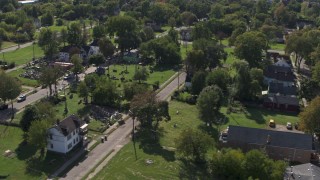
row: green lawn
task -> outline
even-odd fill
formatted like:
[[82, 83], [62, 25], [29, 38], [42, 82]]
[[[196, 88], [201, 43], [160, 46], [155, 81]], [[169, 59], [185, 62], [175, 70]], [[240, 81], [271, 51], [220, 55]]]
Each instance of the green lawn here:
[[227, 39], [223, 39], [222, 41], [222, 45], [227, 46], [229, 46], [229, 40]]
[[233, 53], [234, 52], [234, 48], [228, 47], [223, 49], [225, 50], [225, 53], [226, 51], [228, 55], [226, 60], [225, 63], [226, 64], [231, 65], [236, 59], [237, 61], [237, 57], [235, 57]]
[[[0, 125], [0, 154], [0, 177], [4, 177], [10, 179], [22, 179], [26, 180], [30, 179], [44, 179], [53, 172], [56, 168], [61, 166], [63, 159], [61, 155], [56, 155], [48, 153], [45, 157], [41, 159], [37, 159], [39, 153], [32, 147], [23, 143], [23, 133], [20, 128], [13, 127]], [[8, 157], [2, 156], [6, 150], [10, 150], [15, 153], [13, 157]], [[55, 159], [55, 162], [49, 163], [52, 159]]]
[[[189, 166], [179, 160], [179, 158], [175, 153], [174, 149], [176, 146], [174, 139], [178, 137], [180, 132], [187, 128], [198, 128], [208, 132], [212, 137], [217, 137], [217, 129], [205, 126], [204, 124], [198, 117], [198, 111], [195, 105], [191, 105], [175, 101], [171, 101], [169, 104], [169, 112], [172, 120], [168, 122], [161, 122], [160, 127], [161, 136], [160, 137], [160, 145], [156, 144], [153, 144], [149, 146], [142, 146], [140, 142], [136, 143], [136, 147], [137, 161], [135, 158], [134, 147], [132, 142], [124, 146], [116, 156], [112, 158], [108, 165], [101, 170], [94, 178], [99, 180], [106, 179], [177, 179], [185, 178], [188, 179], [200, 179], [205, 177], [197, 166]], [[228, 120], [226, 124], [221, 127], [221, 129], [229, 125], [235, 125], [262, 128], [266, 128], [268, 119], [273, 118], [278, 124], [284, 124], [288, 121], [295, 122], [298, 120], [296, 116], [288, 115], [262, 109], [250, 108], [249, 107], [247, 116], [243, 113], [233, 113], [226, 115]], [[150, 165], [146, 165], [145, 160], [150, 159], [154, 161], [154, 163]], [[224, 114], [226, 114], [226, 109], [225, 107], [220, 111]], [[175, 113], [179, 110], [179, 114]], [[176, 129], [174, 126], [176, 123]]]
[[17, 45], [16, 43], [7, 41], [3, 41], [2, 45], [2, 49], [4, 49]]
[[[25, 64], [31, 61], [33, 57], [33, 46], [30, 46], [23, 48], [13, 51], [5, 53], [5, 60], [10, 63], [11, 62], [15, 62], [16, 65], [20, 65]], [[43, 50], [37, 45], [34, 46], [35, 58], [43, 57], [44, 55]]]
[[24, 69], [20, 68], [18, 69], [10, 72], [7, 74], [13, 77], [14, 77], [18, 78], [21, 81], [22, 85], [35, 87], [39, 86], [39, 84], [37, 80], [34, 80], [26, 78], [20, 77], [19, 75], [24, 73], [25, 71]]
[[67, 26], [58, 26], [55, 25], [47, 27], [52, 31], [55, 31], [60, 32], [63, 28], [67, 29]]
[[[154, 69], [153, 73], [149, 73], [149, 76], [146, 82], [146, 83], [150, 84], [154, 84], [157, 81], [159, 81], [161, 85], [163, 83], [171, 77], [175, 72], [173, 69], [159, 67]], [[111, 76], [114, 76], [120, 79], [123, 76], [119, 74], [121, 73], [119, 72], [124, 71], [126, 70], [126, 66], [124, 65], [112, 65], [110, 66], [110, 70], [109, 72]], [[137, 65], [129, 65], [128, 64], [127, 69], [129, 73], [128, 74], [124, 74], [125, 79], [127, 80], [131, 79], [132, 81], [134, 74], [136, 66], [138, 68], [141, 66]], [[121, 81], [116, 79], [117, 83], [120, 83]], [[149, 66], [146, 66], [148, 70], [149, 70]], [[117, 70], [117, 72], [113, 72], [113, 70]], [[108, 72], [109, 71], [105, 72], [108, 73]]]
[[286, 46], [287, 45], [283, 44], [275, 43], [277, 44], [272, 44], [270, 45], [270, 49], [275, 50], [279, 50], [284, 51]]
[[187, 56], [188, 51], [191, 51], [193, 48], [192, 44], [186, 44], [188, 45], [182, 44], [180, 46], [180, 51], [182, 59], [183, 61]]

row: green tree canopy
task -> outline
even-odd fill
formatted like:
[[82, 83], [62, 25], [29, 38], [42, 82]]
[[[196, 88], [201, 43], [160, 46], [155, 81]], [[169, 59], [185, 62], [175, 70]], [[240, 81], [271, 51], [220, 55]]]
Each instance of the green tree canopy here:
[[316, 132], [319, 133], [320, 131], [320, 119], [317, 117], [320, 117], [320, 110], [319, 112], [320, 104], [320, 97], [318, 96], [312, 100], [308, 106], [304, 108], [302, 112], [300, 112], [299, 117], [300, 121], [299, 128], [300, 129], [308, 133], [312, 133]]
[[234, 53], [238, 58], [246, 60], [249, 63], [250, 67], [258, 67], [260, 64], [262, 60], [262, 51], [267, 49], [267, 44], [265, 36], [262, 33], [253, 31], [249, 31], [251, 32], [246, 32], [240, 35], [236, 38], [235, 45]]
[[223, 96], [222, 90], [217, 86], [215, 85], [213, 86], [209, 86], [203, 89], [200, 94], [197, 100], [197, 107], [199, 110], [199, 115], [202, 120], [210, 125], [214, 123], [218, 123], [220, 114], [219, 111], [222, 104]]

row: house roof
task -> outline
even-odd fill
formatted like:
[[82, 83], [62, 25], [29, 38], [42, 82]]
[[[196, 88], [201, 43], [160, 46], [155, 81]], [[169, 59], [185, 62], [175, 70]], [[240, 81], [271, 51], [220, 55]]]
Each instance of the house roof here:
[[62, 121], [57, 123], [55, 127], [58, 131], [59, 131], [65, 136], [67, 136], [76, 129], [80, 127], [83, 123], [79, 117], [75, 115], [70, 115], [70, 116], [66, 118]]
[[310, 163], [305, 163], [307, 164], [304, 164], [293, 166], [286, 168], [285, 177], [286, 179], [290, 178], [291, 179], [308, 180], [316, 180], [320, 179], [320, 167], [317, 166]]
[[270, 102], [278, 104], [286, 104], [295, 106], [299, 106], [299, 99], [296, 97], [287, 96], [279, 95], [270, 95], [266, 97], [265, 96], [264, 102]]
[[292, 95], [296, 96], [297, 94], [297, 89], [295, 86], [291, 86], [289, 87], [283, 85], [283, 83], [276, 83], [272, 82], [270, 83], [269, 84], [268, 91], [269, 93], [285, 95]]
[[270, 146], [274, 146], [290, 148], [299, 149], [309, 150], [313, 150], [313, 140], [312, 135], [281, 131], [270, 130], [264, 129], [251, 128], [238, 126], [229, 126], [228, 133], [228, 141], [233, 141], [251, 144], [266, 145], [268, 140], [269, 141], [268, 145]]
[[90, 50], [90, 46], [82, 46], [82, 48], [87, 54]]
[[295, 75], [292, 73], [291, 68], [287, 67], [271, 65], [264, 70], [264, 76], [268, 78], [275, 79], [281, 81], [294, 82], [295, 80]]
[[70, 45], [68, 46], [64, 46], [60, 51], [60, 52], [64, 52], [69, 53], [72, 48], [76, 48], [80, 49], [81, 48], [74, 46]]

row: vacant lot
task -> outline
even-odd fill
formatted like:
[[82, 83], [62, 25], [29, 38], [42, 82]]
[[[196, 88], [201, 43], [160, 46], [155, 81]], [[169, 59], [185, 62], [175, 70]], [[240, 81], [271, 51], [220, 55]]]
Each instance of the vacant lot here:
[[8, 75], [13, 76], [11, 77], [15, 77], [19, 79], [22, 85], [28, 86], [35, 87], [39, 86], [39, 84], [37, 80], [30, 79], [18, 76], [24, 73], [26, 71], [22, 68], [18, 68], [20, 69], [17, 69], [8, 73]]
[[[4, 54], [5, 58], [5, 61], [9, 62], [7, 63], [15, 62], [16, 65], [20, 65], [25, 64], [31, 61], [32, 61], [33, 55], [33, 46], [30, 46], [23, 48], [15, 50], [15, 51], [8, 52]], [[35, 45], [34, 48], [34, 52], [35, 58], [43, 57], [44, 55], [43, 50], [37, 45]]]

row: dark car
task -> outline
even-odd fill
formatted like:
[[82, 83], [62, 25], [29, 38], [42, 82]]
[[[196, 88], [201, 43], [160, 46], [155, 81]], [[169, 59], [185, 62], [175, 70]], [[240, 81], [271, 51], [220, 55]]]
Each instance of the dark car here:
[[17, 98], [17, 102], [22, 102], [26, 100], [26, 95], [21, 95]]

